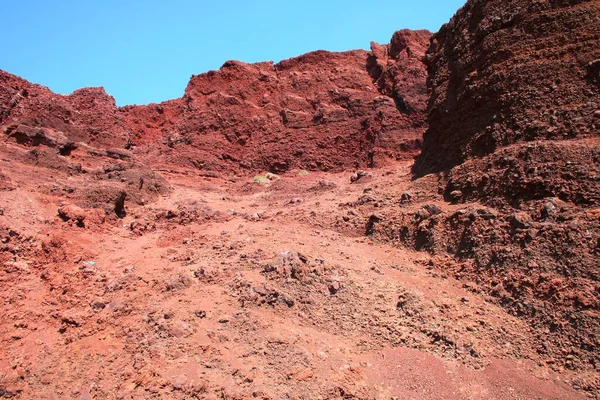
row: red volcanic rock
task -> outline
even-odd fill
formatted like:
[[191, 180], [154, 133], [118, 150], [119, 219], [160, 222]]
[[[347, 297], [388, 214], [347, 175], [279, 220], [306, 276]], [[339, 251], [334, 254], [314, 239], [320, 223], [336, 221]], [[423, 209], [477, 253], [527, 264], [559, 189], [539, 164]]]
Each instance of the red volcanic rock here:
[[433, 93], [429, 103], [429, 127], [424, 137], [423, 151], [416, 163], [414, 171], [419, 175], [443, 170], [461, 163], [470, 157], [488, 155], [501, 147], [520, 142], [535, 140], [559, 140], [590, 137], [597, 137], [600, 133], [600, 121], [593, 116], [600, 107], [600, 2], [587, 0], [568, 1], [564, 0], [541, 1], [521, 0], [501, 1], [471, 0], [434, 36], [426, 58], [429, 70], [428, 84]]
[[30, 83], [22, 79], [0, 70], [0, 126], [2, 130], [19, 125], [33, 127], [49, 128], [62, 133], [75, 142], [87, 142], [94, 145], [123, 147], [128, 138], [128, 134], [115, 102], [111, 96], [107, 95], [103, 88], [87, 88], [78, 90], [67, 96], [59, 95], [51, 92], [48, 88]]
[[[388, 97], [392, 93], [379, 93], [367, 71], [368, 52], [354, 51], [339, 53], [317, 51], [274, 64], [267, 62], [250, 64], [234, 61], [227, 61], [221, 69], [192, 77], [183, 99], [146, 107], [131, 107], [122, 109], [138, 143], [147, 143], [144, 137], [162, 138], [163, 147], [152, 146], [150, 155], [171, 163], [192, 165], [202, 169], [217, 170], [246, 169], [282, 172], [292, 168], [335, 170], [375, 165], [389, 159], [409, 158], [417, 153], [424, 128], [425, 88], [425, 68], [418, 55], [397, 60], [397, 65], [406, 65], [406, 71], [414, 71], [402, 86], [401, 94], [415, 111], [408, 113], [398, 113], [398, 104]], [[424, 44], [430, 37], [423, 32], [410, 40], [417, 52], [424, 54]]]
[[[448, 252], [460, 263], [453, 275], [467, 282], [475, 282], [500, 305], [541, 331], [539, 354], [550, 355], [560, 366], [590, 372], [600, 361], [597, 349], [600, 344], [598, 262], [600, 222], [597, 212], [600, 201], [600, 120], [597, 116], [600, 106], [600, 2], [577, 0], [470, 0], [432, 39], [425, 60], [428, 66], [429, 114], [422, 152], [412, 169], [417, 178], [435, 171], [439, 176], [424, 177], [421, 182], [436, 178], [447, 202], [464, 203], [460, 208], [429, 218], [401, 211], [400, 220], [390, 223], [405, 245], [436, 254]], [[396, 46], [387, 50], [391, 57], [404, 47], [398, 38]], [[597, 392], [598, 380], [587, 389]]]
[[[380, 45], [374, 42], [371, 43], [371, 53], [369, 57], [367, 66], [369, 73], [382, 93], [390, 97], [394, 100], [399, 111], [405, 114], [413, 114], [425, 116], [428, 93], [424, 83], [427, 77], [427, 72], [423, 67], [423, 56], [429, 44], [431, 33], [425, 30], [413, 31], [405, 29], [395, 32], [389, 45]], [[422, 121], [424, 126], [426, 122]]]
[[[338, 170], [382, 164], [391, 159], [408, 159], [417, 155], [425, 125], [425, 67], [421, 60], [430, 35], [427, 31], [403, 31], [392, 38], [393, 57], [386, 50], [377, 56], [361, 50], [338, 53], [318, 51], [274, 64], [270, 62], [251, 64], [229, 60], [220, 69], [192, 77], [183, 98], [145, 106], [116, 107], [114, 100], [100, 88], [81, 89], [68, 96], [56, 95], [44, 87], [32, 84], [4, 72], [0, 72], [0, 126], [13, 132], [34, 128], [46, 128], [63, 135], [72, 142], [85, 142], [97, 147], [136, 147], [136, 153], [154, 163], [178, 164], [211, 171], [264, 170], [283, 172], [291, 168]], [[385, 72], [375, 86], [367, 68], [368, 59], [386, 60]]]

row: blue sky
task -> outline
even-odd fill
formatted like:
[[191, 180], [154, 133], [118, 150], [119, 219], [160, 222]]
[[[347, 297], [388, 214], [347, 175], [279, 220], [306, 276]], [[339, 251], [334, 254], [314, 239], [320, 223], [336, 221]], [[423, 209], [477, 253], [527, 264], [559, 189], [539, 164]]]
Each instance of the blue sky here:
[[368, 49], [371, 40], [386, 44], [394, 31], [402, 28], [438, 30], [465, 1], [461, 0], [382, 0], [375, 1], [341, 0], [248, 0], [244, 1], [142, 0], [3, 0], [0, 5], [3, 24], [3, 39], [0, 62], [0, 68], [29, 80], [49, 87], [55, 92], [66, 94], [80, 87], [102, 86], [115, 97], [119, 105], [158, 102], [181, 96], [191, 75], [219, 68], [226, 60], [235, 59], [247, 62], [270, 60], [277, 61], [319, 49], [338, 51], [360, 48]]

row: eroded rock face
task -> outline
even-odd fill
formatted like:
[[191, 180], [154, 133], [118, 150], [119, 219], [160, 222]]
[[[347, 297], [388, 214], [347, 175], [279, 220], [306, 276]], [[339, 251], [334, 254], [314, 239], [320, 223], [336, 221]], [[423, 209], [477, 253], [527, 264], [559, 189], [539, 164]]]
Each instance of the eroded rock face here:
[[[425, 59], [428, 66], [429, 114], [423, 149], [412, 170], [420, 182], [436, 181], [444, 200], [460, 207], [432, 216], [424, 215], [422, 211], [400, 212], [396, 221], [389, 217], [375, 228], [374, 237], [381, 231], [410, 247], [436, 254], [450, 254], [457, 265], [443, 267], [465, 282], [477, 282], [482, 290], [503, 307], [540, 330], [538, 354], [548, 354], [565, 368], [591, 372], [599, 362], [597, 352], [600, 336], [597, 311], [600, 303], [598, 279], [600, 180], [600, 78], [600, 5], [599, 1], [565, 0], [471, 0], [433, 37]], [[596, 377], [588, 386], [588, 390], [597, 391], [598, 381]]]
[[128, 131], [115, 103], [114, 98], [106, 93], [103, 88], [86, 88], [78, 90], [67, 96], [55, 94], [45, 87], [30, 83], [25, 80], [0, 70], [0, 127], [2, 131], [18, 127], [45, 128], [60, 132], [76, 142], [85, 142], [98, 146], [123, 147], [128, 141]]
[[[374, 55], [362, 50], [338, 53], [317, 51], [277, 63], [266, 62], [251, 64], [229, 60], [220, 69], [192, 77], [182, 98], [145, 106], [116, 107], [114, 99], [101, 88], [81, 89], [68, 96], [57, 95], [45, 88], [4, 72], [0, 72], [0, 127], [11, 132], [24, 131], [30, 128], [46, 128], [64, 135], [75, 143], [82, 142], [101, 148], [136, 148], [136, 156], [153, 164], [172, 164], [216, 172], [268, 170], [279, 174], [293, 168], [317, 170], [339, 170], [386, 164], [386, 160], [409, 159], [418, 153], [425, 128], [426, 90], [425, 84], [426, 70], [422, 60], [430, 35], [427, 31], [402, 31], [393, 38], [384, 55]], [[367, 58], [383, 65], [381, 76], [374, 80], [367, 67]]]
[[503, 146], [533, 140], [560, 140], [600, 136], [600, 119], [594, 116], [600, 105], [600, 5], [597, 1], [571, 0], [515, 0], [503, 1], [471, 0], [434, 36], [426, 58], [429, 71], [428, 86], [433, 91], [429, 103], [429, 127], [424, 137], [424, 148], [413, 170], [419, 175], [441, 171], [459, 164], [469, 158], [489, 154]]
[[250, 64], [229, 60], [219, 70], [193, 76], [182, 99], [160, 105], [150, 117], [150, 126], [142, 122], [148, 121], [147, 110], [130, 108], [125, 110], [137, 139], [142, 143], [146, 137], [161, 138], [163, 147], [154, 148], [154, 155], [172, 163], [194, 166], [201, 169], [221, 171], [235, 169], [262, 170], [281, 173], [293, 168], [320, 170], [338, 170], [380, 164], [389, 159], [406, 159], [418, 154], [425, 120], [425, 67], [421, 60], [429, 34], [422, 32], [409, 40], [415, 49], [415, 57], [398, 59], [396, 63], [413, 72], [407, 82], [395, 92], [404, 97], [414, 112], [400, 113], [391, 93], [379, 92], [367, 70], [367, 51], [351, 51], [340, 53], [317, 51], [274, 64], [269, 62]]
[[370, 74], [381, 93], [391, 97], [396, 104], [397, 108], [401, 113], [423, 116], [423, 127], [426, 123], [426, 105], [429, 98], [425, 82], [428, 74], [423, 67], [423, 56], [429, 44], [431, 33], [425, 30], [414, 31], [405, 29], [394, 33], [389, 44], [383, 46], [372, 41], [367, 67]]

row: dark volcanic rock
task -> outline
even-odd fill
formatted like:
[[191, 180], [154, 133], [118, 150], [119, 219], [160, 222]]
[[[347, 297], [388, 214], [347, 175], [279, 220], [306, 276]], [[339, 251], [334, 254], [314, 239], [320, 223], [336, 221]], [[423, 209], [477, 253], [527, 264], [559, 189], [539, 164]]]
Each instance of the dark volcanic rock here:
[[532, 1], [528, 0], [495, 1], [471, 0], [434, 36], [426, 57], [429, 72], [428, 85], [433, 92], [429, 102], [429, 127], [424, 137], [423, 151], [416, 163], [414, 170], [417, 175], [444, 170], [461, 163], [471, 157], [489, 154], [504, 146], [531, 140], [559, 140], [600, 136], [600, 123], [593, 115], [600, 107], [600, 88], [598, 76], [600, 60], [600, 5], [597, 1], [573, 0]]

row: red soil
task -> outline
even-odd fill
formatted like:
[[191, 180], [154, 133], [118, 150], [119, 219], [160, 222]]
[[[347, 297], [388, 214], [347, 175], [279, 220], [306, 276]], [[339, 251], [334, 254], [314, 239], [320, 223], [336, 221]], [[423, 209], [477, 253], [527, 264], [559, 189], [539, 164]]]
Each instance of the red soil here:
[[221, 399], [373, 399], [576, 399], [596, 396], [600, 388], [600, 264], [599, 152], [598, 1], [471, 0], [434, 36], [425, 31], [398, 31], [388, 45], [371, 44], [371, 51], [315, 52], [275, 64], [228, 61], [221, 69], [192, 77], [183, 97], [160, 104], [120, 107], [101, 88], [83, 89], [65, 97], [0, 71], [0, 284], [3, 295], [0, 331], [0, 397], [58, 399]]

